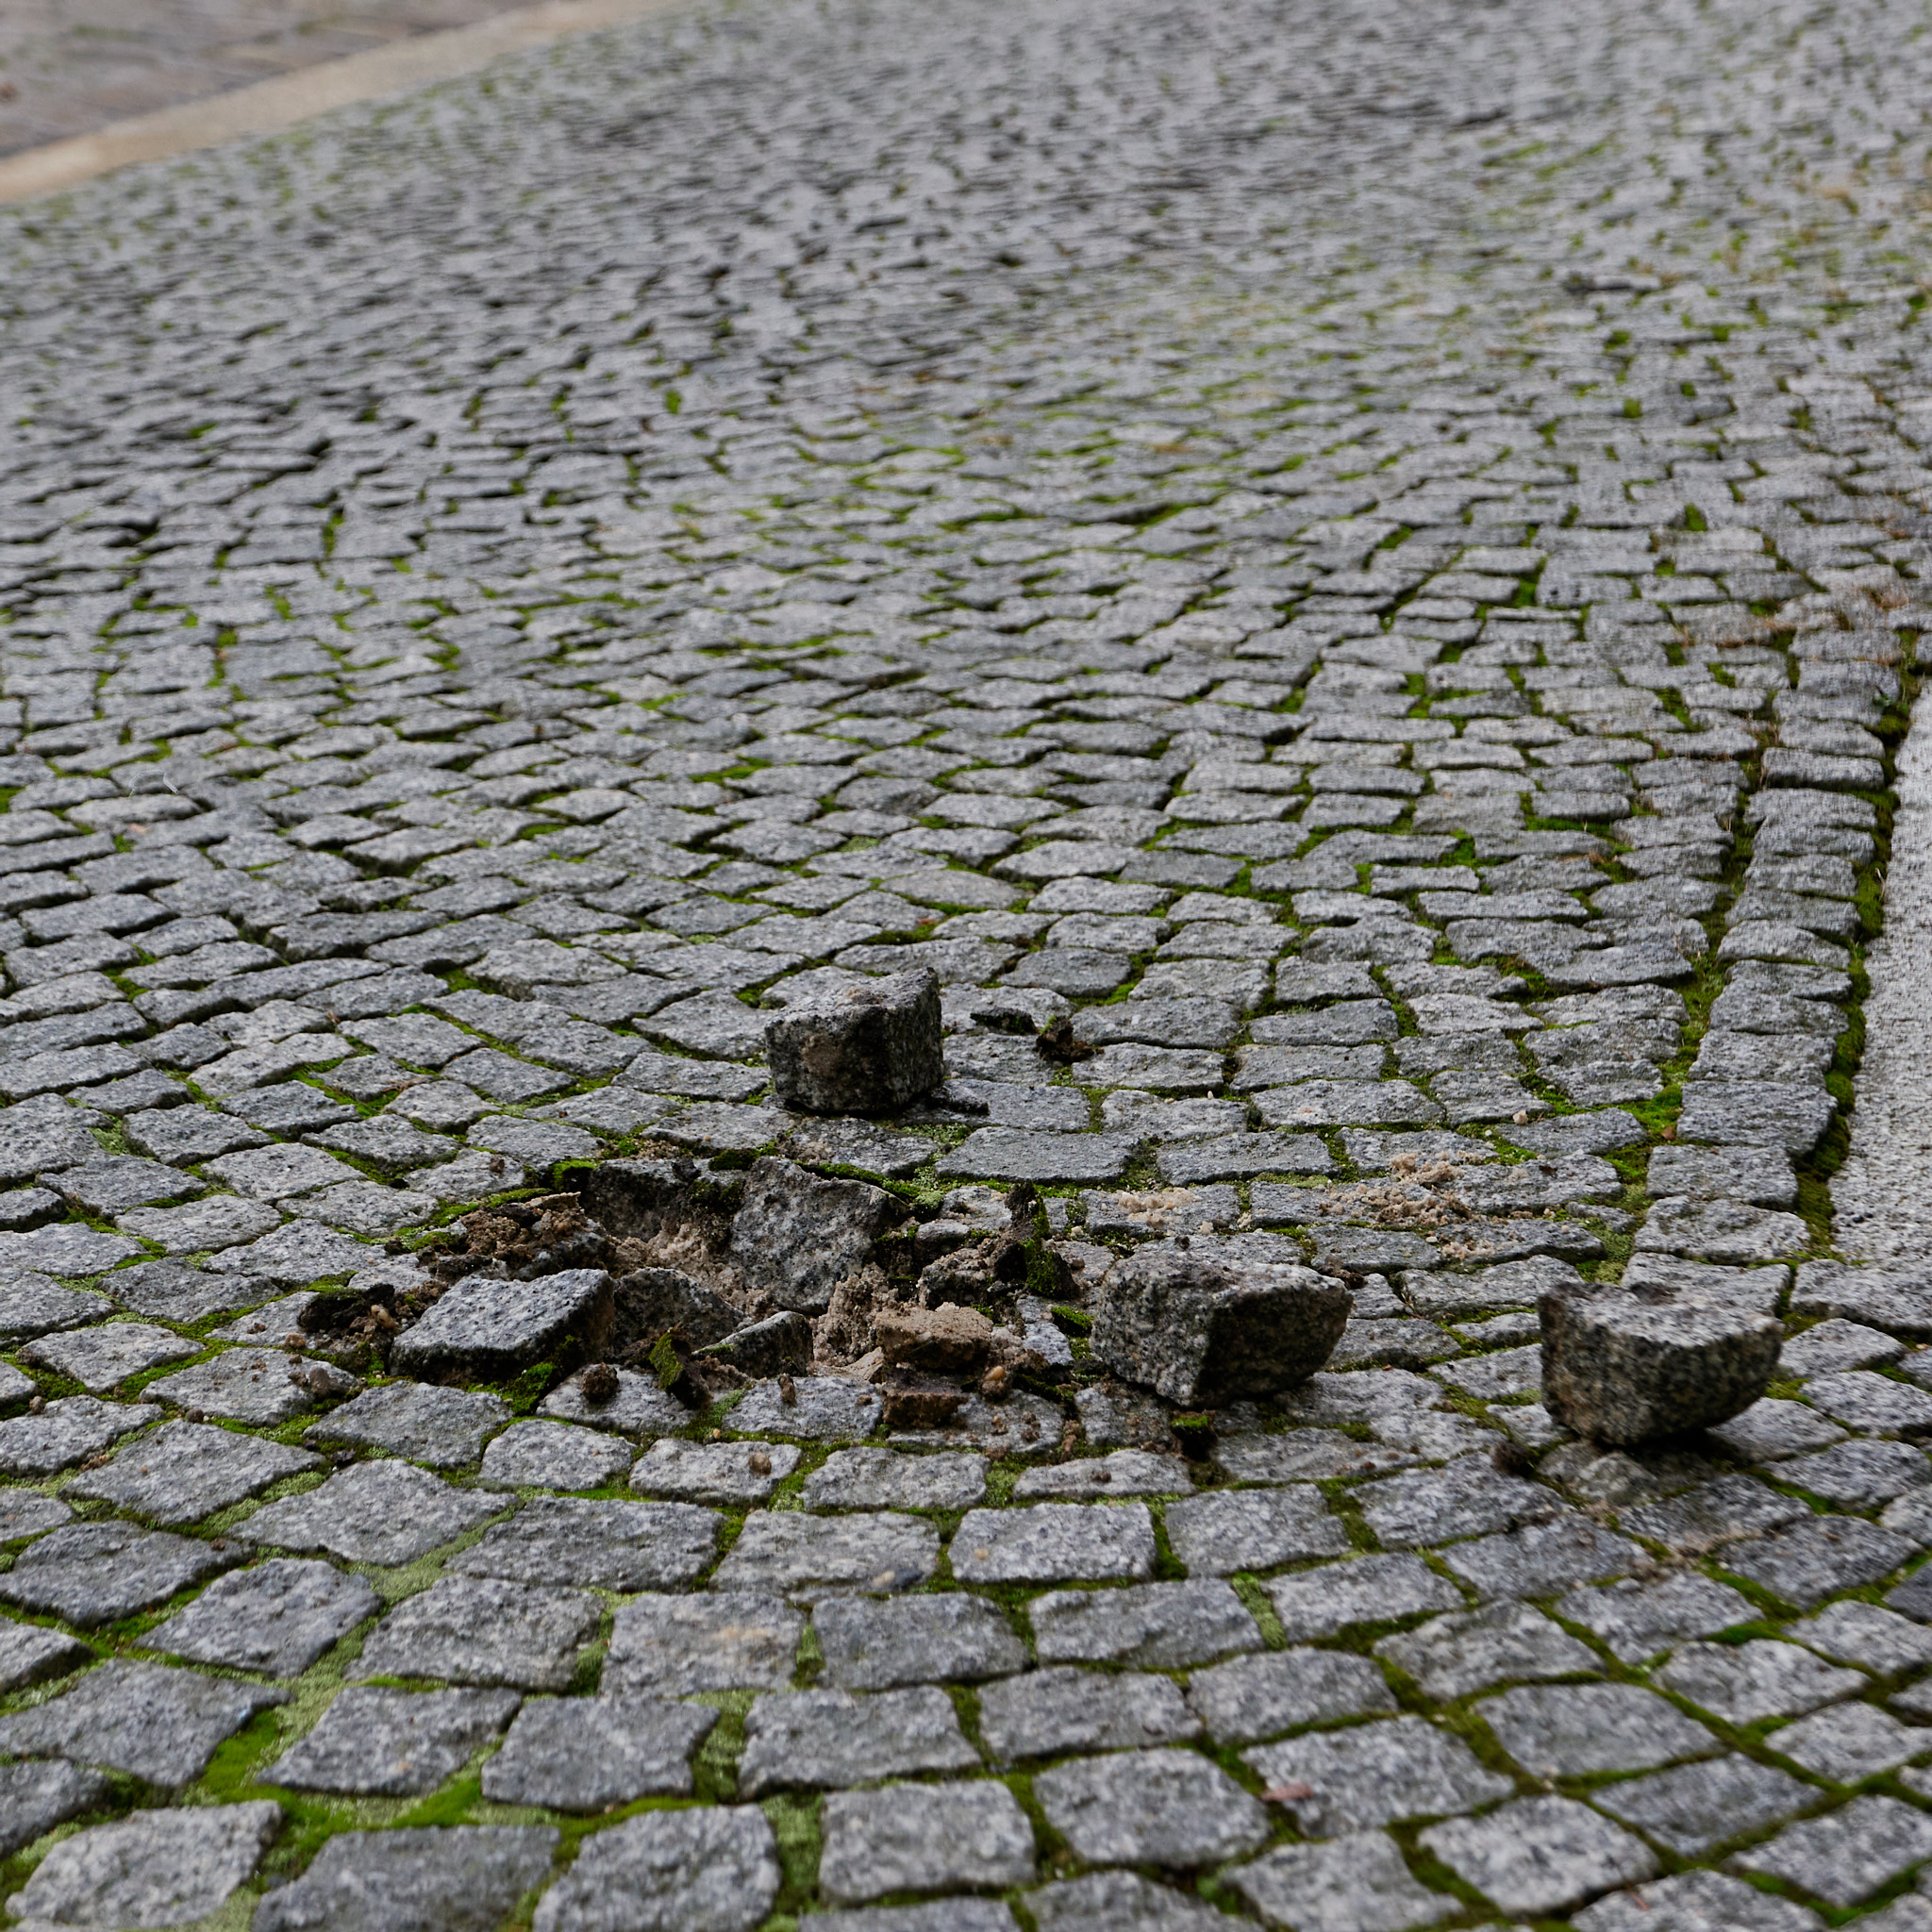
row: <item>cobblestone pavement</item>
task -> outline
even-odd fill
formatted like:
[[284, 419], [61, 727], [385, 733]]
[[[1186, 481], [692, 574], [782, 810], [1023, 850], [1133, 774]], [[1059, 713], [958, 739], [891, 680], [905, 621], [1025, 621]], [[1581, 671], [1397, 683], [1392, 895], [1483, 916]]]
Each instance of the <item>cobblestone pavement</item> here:
[[194, 100], [322, 62], [371, 50], [416, 34], [467, 25], [501, 12], [512, 0], [367, 0], [346, 7], [332, 0], [10, 0], [0, 15], [0, 156], [95, 130], [114, 121]]
[[[773, 3], [583, 41], [458, 87], [112, 181], [0, 221], [8, 400], [1, 513], [4, 1321], [0, 1807], [7, 1907], [31, 1924], [658, 1932], [1206, 1932], [1231, 1920], [1323, 1932], [1502, 1924], [1607, 1932], [1932, 1925], [1932, 1274], [1835, 1260], [1830, 1217], [1932, 530], [1924, 23], [1904, 1], [1160, 7]], [[1735, 1422], [1661, 1450], [1605, 1453], [1566, 1436], [1541, 1401], [1537, 1295], [1583, 1277], [1785, 1319], [1778, 1380]], [[1088, 1336], [1126, 1253], [1313, 1262], [1355, 1294], [1328, 1368], [1286, 1397], [1183, 1412], [1106, 1374]], [[895, 1120], [806, 1120], [766, 1099], [761, 1027], [799, 994], [919, 964], [942, 979], [949, 1082]], [[895, 1393], [881, 1349], [953, 1380]]]

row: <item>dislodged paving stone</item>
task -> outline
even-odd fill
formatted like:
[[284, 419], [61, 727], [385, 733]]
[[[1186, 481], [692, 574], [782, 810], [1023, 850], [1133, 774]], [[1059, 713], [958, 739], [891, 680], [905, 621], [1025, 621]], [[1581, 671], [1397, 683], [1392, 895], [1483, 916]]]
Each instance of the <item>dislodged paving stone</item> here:
[[1571, 1907], [1602, 1892], [1657, 1875], [1657, 1858], [1643, 1842], [1572, 1799], [1546, 1797], [1514, 1801], [1479, 1819], [1454, 1819], [1422, 1832], [1419, 1842], [1507, 1912], [1544, 1914]]
[[811, 1614], [828, 1682], [846, 1690], [874, 1690], [944, 1680], [973, 1682], [1010, 1674], [1027, 1667], [1025, 1648], [995, 1605], [960, 1591], [877, 1601], [857, 1596], [823, 1598]]
[[1753, 1835], [1813, 1807], [1819, 1795], [1815, 1788], [1743, 1755], [1732, 1755], [1615, 1782], [1592, 1791], [1592, 1803], [1684, 1858], [1703, 1857], [1729, 1840]]
[[533, 1922], [534, 1932], [590, 1932], [611, 1925], [664, 1926], [667, 1932], [750, 1932], [765, 1919], [778, 1891], [781, 1875], [773, 1828], [756, 1807], [744, 1806], [646, 1813], [591, 1836], [566, 1874], [543, 1895]]
[[1248, 1751], [1242, 1757], [1273, 1789], [1307, 1788], [1309, 1796], [1282, 1800], [1302, 1829], [1319, 1837], [1374, 1827], [1408, 1817], [1443, 1815], [1469, 1810], [1509, 1793], [1511, 1781], [1483, 1768], [1466, 1744], [1411, 1715], [1331, 1732], [1310, 1733], [1294, 1740]]
[[346, 1560], [391, 1566], [408, 1563], [500, 1514], [509, 1504], [500, 1493], [462, 1491], [410, 1465], [380, 1462], [357, 1465], [335, 1474], [321, 1488], [266, 1505], [238, 1526], [236, 1534], [252, 1543], [297, 1550], [325, 1550]]
[[152, 1664], [108, 1660], [56, 1698], [0, 1719], [0, 1749], [25, 1756], [57, 1756], [125, 1772], [158, 1787], [176, 1788], [200, 1775], [222, 1742], [262, 1708], [284, 1701], [286, 1691]]
[[1460, 1901], [1425, 1889], [1412, 1877], [1394, 1840], [1382, 1832], [1356, 1832], [1324, 1844], [1282, 1846], [1229, 1874], [1229, 1883], [1273, 1924], [1324, 1929], [1341, 1925], [1376, 1926], [1391, 1932], [1431, 1924], [1460, 1910]]
[[560, 1834], [552, 1826], [397, 1827], [376, 1832], [341, 1832], [328, 1840], [300, 1877], [268, 1894], [255, 1913], [252, 1932], [334, 1932], [344, 1926], [368, 1926], [372, 1932], [412, 1932], [433, 1926], [441, 1932], [491, 1932], [523, 1896], [547, 1876]]
[[969, 1888], [993, 1890], [1032, 1883], [1035, 1865], [1034, 1830], [1013, 1794], [998, 1782], [976, 1781], [944, 1786], [891, 1786], [876, 1791], [835, 1793], [826, 1800], [820, 1817], [824, 1841], [818, 1879], [824, 1896], [840, 1903], [858, 1903], [890, 1894]]
[[258, 1800], [225, 1806], [148, 1811], [92, 1827], [60, 1842], [37, 1867], [25, 1886], [8, 1899], [8, 1908], [31, 1922], [79, 1924], [168, 1925], [185, 1924], [215, 1912], [249, 1877], [281, 1824], [281, 1807], [272, 1801]]
[[924, 1772], [945, 1772], [978, 1767], [978, 1754], [961, 1733], [952, 1702], [937, 1688], [910, 1688], [861, 1697], [832, 1690], [758, 1697], [745, 1720], [745, 1746], [740, 1768], [740, 1790], [746, 1797], [786, 1788], [837, 1788]]
[[314, 1728], [264, 1772], [265, 1781], [296, 1789], [359, 1796], [418, 1797], [435, 1790], [504, 1730], [520, 1705], [517, 1693], [507, 1690], [458, 1690], [423, 1692], [351, 1685], [336, 1697]]
[[613, 1318], [613, 1283], [600, 1269], [575, 1269], [544, 1275], [531, 1282], [506, 1281], [488, 1275], [471, 1275], [454, 1284], [396, 1340], [391, 1357], [398, 1371], [444, 1374], [460, 1368], [477, 1375], [499, 1377], [527, 1364], [573, 1349], [593, 1353], [608, 1339]]
[[275, 1558], [217, 1579], [190, 1605], [145, 1634], [143, 1647], [201, 1662], [286, 1678], [299, 1675], [341, 1638], [377, 1610], [381, 1599], [364, 1579], [314, 1560]]
[[483, 1794], [494, 1802], [593, 1813], [649, 1795], [689, 1795], [692, 1789], [691, 1755], [716, 1723], [716, 1713], [700, 1706], [662, 1702], [649, 1697], [607, 1695], [595, 1698], [544, 1698], [525, 1703], [501, 1748], [483, 1767]]
[[691, 1598], [641, 1595], [617, 1609], [601, 1685], [606, 1692], [637, 1692], [670, 1697], [721, 1690], [786, 1688], [791, 1681], [805, 1617], [776, 1598], [722, 1591]]
[[404, 1600], [375, 1627], [363, 1646], [359, 1673], [552, 1690], [567, 1690], [574, 1674], [578, 1650], [596, 1629], [603, 1612], [600, 1600], [586, 1591], [525, 1584], [494, 1577], [446, 1575], [420, 1595]]

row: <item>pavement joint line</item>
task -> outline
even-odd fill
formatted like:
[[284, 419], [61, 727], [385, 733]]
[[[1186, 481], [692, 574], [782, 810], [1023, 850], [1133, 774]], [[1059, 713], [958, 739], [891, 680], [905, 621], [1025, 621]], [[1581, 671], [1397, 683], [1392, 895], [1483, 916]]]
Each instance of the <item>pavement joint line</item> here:
[[215, 95], [115, 122], [92, 133], [52, 142], [0, 158], [0, 206], [22, 204], [59, 192], [125, 167], [179, 157], [243, 139], [271, 135], [337, 109], [459, 77], [501, 58], [668, 10], [677, 0], [548, 0], [468, 25], [418, 36]]

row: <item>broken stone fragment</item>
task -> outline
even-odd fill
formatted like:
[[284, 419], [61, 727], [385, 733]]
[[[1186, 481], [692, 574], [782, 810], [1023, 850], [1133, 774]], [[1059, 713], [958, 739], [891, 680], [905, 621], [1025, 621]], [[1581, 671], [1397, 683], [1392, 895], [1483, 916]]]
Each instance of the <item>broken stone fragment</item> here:
[[1177, 1404], [1214, 1403], [1272, 1393], [1307, 1380], [1325, 1361], [1343, 1334], [1352, 1301], [1342, 1285], [1307, 1268], [1283, 1263], [1219, 1263], [1164, 1246], [1142, 1248], [1113, 1270], [1101, 1292], [1091, 1335], [1092, 1350], [1117, 1373]]
[[651, 1339], [670, 1328], [677, 1328], [696, 1347], [723, 1341], [743, 1324], [744, 1313], [678, 1269], [650, 1267], [623, 1275], [616, 1284], [614, 1348], [622, 1350], [641, 1339]]
[[749, 1291], [766, 1293], [776, 1307], [818, 1315], [827, 1309], [834, 1286], [866, 1263], [877, 1240], [905, 1214], [891, 1195], [866, 1183], [821, 1178], [789, 1161], [770, 1157], [756, 1161], [745, 1176], [743, 1200], [732, 1225], [731, 1253]]
[[750, 1377], [766, 1378], [787, 1372], [801, 1374], [809, 1365], [813, 1350], [813, 1329], [808, 1318], [793, 1310], [783, 1310], [761, 1321], [743, 1324], [721, 1341], [700, 1351], [703, 1361], [720, 1361]]
[[941, 997], [937, 974], [925, 969], [892, 975], [795, 1003], [767, 1024], [765, 1041], [775, 1095], [781, 1105], [819, 1114], [875, 1114], [898, 1109], [941, 1085], [944, 1079]]
[[615, 1284], [600, 1270], [571, 1270], [525, 1282], [476, 1274], [456, 1283], [394, 1341], [391, 1365], [409, 1374], [460, 1369], [485, 1375], [511, 1371], [541, 1359], [580, 1360], [607, 1345], [612, 1326]]
[[1721, 1424], [1741, 1413], [1762, 1395], [1776, 1368], [1783, 1335], [1777, 1319], [1741, 1310], [1648, 1301], [1620, 1291], [1591, 1294], [1558, 1290], [1543, 1292], [1539, 1301], [1543, 1400], [1551, 1415], [1579, 1435], [1607, 1445], [1626, 1446]]
[[988, 1362], [994, 1333], [993, 1324], [979, 1311], [955, 1302], [934, 1307], [900, 1307], [879, 1311], [874, 1318], [874, 1335], [887, 1362], [940, 1374], [967, 1374], [978, 1373]]

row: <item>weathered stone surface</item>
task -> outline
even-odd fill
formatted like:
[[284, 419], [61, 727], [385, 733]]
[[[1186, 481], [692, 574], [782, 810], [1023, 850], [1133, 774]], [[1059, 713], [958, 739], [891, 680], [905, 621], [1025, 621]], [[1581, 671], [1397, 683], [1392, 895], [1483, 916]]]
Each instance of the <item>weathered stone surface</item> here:
[[1411, 1875], [1394, 1840], [1381, 1831], [1345, 1834], [1328, 1844], [1283, 1846], [1230, 1874], [1230, 1883], [1273, 1924], [1327, 1928], [1340, 1925], [1374, 1926], [1392, 1932], [1431, 1924], [1459, 1910], [1457, 1899], [1424, 1888]]
[[790, 1444], [767, 1445], [753, 1441], [698, 1443], [667, 1437], [657, 1441], [632, 1465], [631, 1487], [645, 1493], [693, 1502], [728, 1505], [762, 1502], [795, 1469], [801, 1451]]
[[1385, 1622], [1424, 1612], [1463, 1608], [1465, 1600], [1453, 1585], [1413, 1556], [1374, 1556], [1277, 1578], [1266, 1587], [1276, 1615], [1291, 1641], [1332, 1636], [1352, 1624]]
[[721, 1591], [691, 1598], [641, 1595], [618, 1608], [601, 1679], [604, 1691], [674, 1697], [719, 1690], [779, 1690], [791, 1685], [805, 1617], [776, 1598]]
[[745, 1719], [745, 1746], [740, 1768], [740, 1789], [746, 1797], [787, 1788], [833, 1789], [924, 1772], [953, 1772], [978, 1767], [979, 1756], [962, 1733], [952, 1703], [940, 1689], [922, 1686], [860, 1696], [826, 1690], [758, 1697]]
[[858, 1596], [826, 1598], [816, 1605], [812, 1618], [829, 1684], [847, 1690], [871, 1690], [947, 1680], [974, 1682], [1008, 1674], [1026, 1668], [1026, 1650], [996, 1605], [961, 1592], [878, 1601]]
[[1041, 1505], [1016, 1510], [975, 1509], [966, 1513], [949, 1548], [954, 1574], [964, 1583], [1088, 1581], [1147, 1578], [1152, 1574], [1155, 1554], [1153, 1524], [1144, 1504], [1113, 1506]]
[[595, 1630], [603, 1615], [600, 1599], [582, 1590], [525, 1584], [500, 1578], [446, 1575], [420, 1595], [406, 1599], [378, 1624], [365, 1642], [359, 1667], [361, 1674], [436, 1679], [463, 1684], [513, 1686], [525, 1690], [563, 1690], [570, 1685], [579, 1649]]
[[108, 1793], [108, 1781], [101, 1773], [61, 1761], [25, 1760], [0, 1766], [0, 1846], [8, 1856], [60, 1824], [95, 1807]]
[[1865, 1682], [1858, 1673], [1834, 1667], [1796, 1646], [1762, 1638], [1738, 1645], [1685, 1644], [1656, 1674], [1656, 1680], [1686, 1700], [1739, 1726], [1769, 1717], [1796, 1715], [1858, 1691]]
[[491, 1441], [485, 1449], [480, 1478], [485, 1484], [569, 1490], [596, 1488], [621, 1479], [629, 1471], [634, 1456], [629, 1446], [608, 1434], [544, 1422], [518, 1423]]
[[8, 1900], [8, 1909], [34, 1923], [97, 1925], [168, 1925], [187, 1924], [217, 1911], [249, 1876], [281, 1824], [281, 1807], [272, 1801], [257, 1800], [230, 1806], [158, 1809], [92, 1827], [60, 1842], [38, 1866], [25, 1886]]
[[484, 1437], [509, 1419], [509, 1406], [496, 1395], [400, 1380], [366, 1391], [328, 1414], [307, 1432], [307, 1439], [323, 1444], [342, 1443], [370, 1447], [441, 1469], [457, 1469], [476, 1462]]
[[297, 1676], [340, 1639], [377, 1610], [381, 1599], [362, 1577], [344, 1574], [320, 1561], [276, 1558], [218, 1579], [191, 1605], [145, 1634], [142, 1646], [194, 1661], [284, 1677]]
[[1307, 1269], [1277, 1264], [1223, 1265], [1164, 1248], [1142, 1249], [1114, 1268], [1104, 1287], [1092, 1334], [1093, 1350], [1118, 1373], [1178, 1404], [1210, 1403], [1275, 1392], [1307, 1379], [1331, 1354], [1348, 1320], [1350, 1298], [1341, 1286]]
[[618, 1368], [616, 1394], [595, 1401], [583, 1394], [583, 1372], [572, 1375], [542, 1400], [538, 1414], [645, 1440], [686, 1427], [690, 1414], [676, 1400], [659, 1388], [655, 1378]]
[[593, 1813], [649, 1795], [689, 1795], [692, 1788], [691, 1755], [716, 1722], [716, 1713], [698, 1705], [669, 1703], [647, 1697], [608, 1695], [593, 1698], [544, 1698], [525, 1704], [500, 1750], [486, 1761], [481, 1777], [484, 1795], [494, 1802]]
[[1781, 1325], [1771, 1317], [1645, 1303], [1631, 1296], [1546, 1293], [1538, 1304], [1542, 1335], [1544, 1403], [1558, 1422], [1600, 1442], [1627, 1445], [1727, 1422], [1761, 1396], [1775, 1369], [1782, 1340]]
[[1457, 1819], [1428, 1828], [1418, 1841], [1507, 1912], [1545, 1914], [1574, 1905], [1604, 1891], [1657, 1875], [1657, 1857], [1640, 1839], [1614, 1826], [1581, 1803], [1559, 1797], [1517, 1800], [1478, 1820]]
[[838, 1591], [891, 1591], [911, 1588], [930, 1577], [937, 1567], [940, 1544], [938, 1531], [923, 1519], [895, 1513], [829, 1518], [787, 1512], [754, 1514], [718, 1568], [714, 1580], [719, 1589], [771, 1591], [805, 1601]]
[[[805, 1479], [803, 1497], [808, 1508], [963, 1509], [977, 1502], [986, 1491], [987, 1462], [981, 1456], [960, 1453], [912, 1455], [890, 1449], [862, 1447], [835, 1451]], [[1024, 1494], [1027, 1476], [1023, 1476], [1015, 1493]]]
[[1049, 1821], [1079, 1857], [1090, 1862], [1191, 1867], [1214, 1863], [1257, 1847], [1270, 1833], [1263, 1807], [1221, 1770], [1194, 1753], [1161, 1748], [1066, 1764], [1035, 1778], [1033, 1790]]
[[519, 1707], [516, 1693], [504, 1690], [453, 1690], [423, 1692], [353, 1685], [339, 1693], [312, 1730], [266, 1770], [267, 1781], [294, 1789], [357, 1796], [411, 1797], [424, 1795], [437, 1789], [502, 1732]]
[[285, 1477], [321, 1467], [321, 1457], [276, 1443], [261, 1441], [240, 1433], [176, 1420], [122, 1452], [104, 1469], [80, 1474], [68, 1486], [72, 1494], [101, 1499], [158, 1523], [171, 1525], [197, 1521]]
[[165, 1533], [145, 1533], [130, 1523], [75, 1523], [55, 1530], [28, 1546], [0, 1580], [0, 1598], [30, 1610], [56, 1614], [85, 1628], [108, 1623], [165, 1601], [179, 1591], [240, 1560], [242, 1550]]
[[891, 1195], [864, 1182], [822, 1179], [790, 1162], [767, 1158], [755, 1162], [745, 1176], [743, 1202], [732, 1223], [731, 1250], [749, 1289], [768, 1294], [779, 1307], [812, 1314], [824, 1313], [836, 1284], [864, 1263], [876, 1241], [903, 1216]]
[[1374, 1652], [1412, 1676], [1428, 1697], [1453, 1698], [1507, 1679], [1544, 1680], [1594, 1670], [1593, 1653], [1549, 1620], [1524, 1605], [1499, 1604], [1482, 1610], [1436, 1618], [1410, 1631], [1384, 1638], [1375, 1644]]
[[1347, 1653], [1297, 1649], [1239, 1658], [1191, 1674], [1186, 1698], [1217, 1743], [1250, 1742], [1307, 1724], [1368, 1714], [1394, 1713], [1397, 1705], [1385, 1678], [1369, 1659]]
[[1593, 1792], [1593, 1802], [1601, 1808], [1686, 1858], [1706, 1857], [1726, 1840], [1753, 1834], [1809, 1807], [1816, 1801], [1815, 1788], [1750, 1757], [1735, 1754], [1612, 1783]]
[[1127, 1750], [1195, 1737], [1202, 1729], [1171, 1677], [1131, 1673], [1098, 1674], [1073, 1667], [1042, 1669], [986, 1685], [979, 1693], [982, 1735], [996, 1762], [1004, 1763], [1067, 1751]]
[[1547, 1779], [1599, 1772], [1646, 1770], [1682, 1758], [1714, 1754], [1720, 1747], [1714, 1735], [1690, 1721], [1666, 1700], [1631, 1685], [1523, 1686], [1482, 1701], [1475, 1708], [1507, 1753], [1532, 1775]]
[[535, 1498], [450, 1560], [452, 1570], [468, 1574], [500, 1577], [519, 1582], [581, 1586], [616, 1591], [674, 1588], [693, 1583], [713, 1561], [722, 1523], [715, 1512], [687, 1505], [569, 1498]]
[[408, 1372], [444, 1373], [458, 1367], [479, 1375], [499, 1376], [534, 1361], [567, 1355], [596, 1355], [609, 1337], [614, 1318], [614, 1283], [599, 1270], [569, 1270], [524, 1283], [474, 1274], [457, 1282], [396, 1340], [391, 1356], [395, 1368]]
[[542, 1897], [533, 1923], [536, 1932], [591, 1932], [609, 1925], [663, 1926], [666, 1932], [751, 1932], [768, 1914], [780, 1885], [780, 1870], [773, 1830], [760, 1810], [746, 1806], [645, 1813], [591, 1837], [568, 1873]]
[[1893, 1874], [1932, 1856], [1932, 1820], [1896, 1798], [1862, 1795], [1831, 1814], [1792, 1824], [1772, 1840], [1739, 1856], [1740, 1866], [1782, 1878], [1835, 1907], [1849, 1907], [1879, 1890]]
[[500, 1514], [510, 1503], [501, 1493], [462, 1491], [410, 1465], [384, 1462], [361, 1464], [341, 1471], [317, 1490], [268, 1504], [240, 1525], [237, 1533], [252, 1543], [298, 1550], [324, 1550], [349, 1561], [393, 1565], [408, 1563]]
[[779, 1104], [817, 1114], [872, 1114], [896, 1110], [941, 1084], [945, 1076], [941, 1041], [940, 986], [937, 974], [926, 969], [848, 985], [818, 997], [793, 1002], [765, 1027], [764, 1043]]
[[124, 1436], [160, 1419], [161, 1411], [151, 1403], [117, 1404], [103, 1402], [90, 1396], [67, 1396], [50, 1401], [42, 1412], [0, 1420], [0, 1474], [18, 1476], [48, 1475], [98, 1452]]
[[1305, 1787], [1310, 1795], [1281, 1800], [1304, 1830], [1320, 1837], [1376, 1826], [1406, 1818], [1464, 1811], [1509, 1793], [1510, 1780], [1484, 1769], [1466, 1744], [1410, 1715], [1331, 1732], [1320, 1732], [1245, 1752], [1243, 1757], [1272, 1788]]
[[835, 1793], [824, 1804], [819, 1883], [824, 1895], [839, 1903], [858, 1903], [896, 1892], [934, 1891], [965, 1887], [996, 1890], [1032, 1882], [1035, 1867], [1034, 1830], [1011, 1792], [995, 1781], [978, 1781], [946, 1786], [893, 1786], [868, 1793]]
[[328, 1840], [301, 1877], [269, 1894], [256, 1912], [251, 1932], [492, 1932], [522, 1896], [547, 1875], [559, 1835], [553, 1827], [454, 1826], [340, 1833]]

